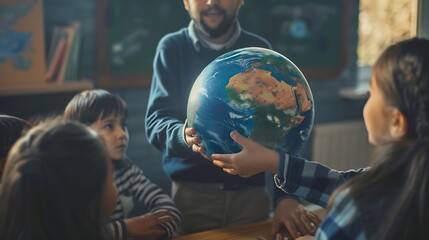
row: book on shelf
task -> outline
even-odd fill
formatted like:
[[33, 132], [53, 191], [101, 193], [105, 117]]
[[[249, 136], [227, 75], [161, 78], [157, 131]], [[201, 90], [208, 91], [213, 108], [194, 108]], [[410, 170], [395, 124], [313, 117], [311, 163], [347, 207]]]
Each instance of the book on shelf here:
[[63, 78], [63, 82], [67, 82], [74, 81], [78, 78], [79, 64], [81, 44], [81, 41], [80, 24], [77, 23], [74, 25], [75, 29], [72, 44], [70, 47], [70, 51], [66, 63], [65, 70]]
[[59, 82], [59, 83], [75, 81], [78, 77], [81, 44], [80, 23], [76, 22], [67, 26], [59, 27], [54, 27], [53, 34], [47, 58], [48, 65], [45, 76], [46, 81], [51, 82]]
[[48, 53], [46, 59], [46, 67], [48, 68], [51, 62], [52, 62], [53, 56], [54, 55], [56, 51], [56, 47], [58, 46], [58, 42], [60, 38], [59, 37], [59, 31], [60, 31], [59, 27], [54, 27], [51, 39], [51, 42], [49, 46]]
[[67, 48], [68, 43], [67, 42], [67, 33], [65, 32], [61, 29], [57, 27], [57, 28], [54, 29], [53, 35], [50, 46], [47, 59], [47, 69], [45, 75], [45, 80], [48, 82], [53, 82], [57, 80], [57, 77], [59, 73], [60, 68], [64, 58], [64, 54]]

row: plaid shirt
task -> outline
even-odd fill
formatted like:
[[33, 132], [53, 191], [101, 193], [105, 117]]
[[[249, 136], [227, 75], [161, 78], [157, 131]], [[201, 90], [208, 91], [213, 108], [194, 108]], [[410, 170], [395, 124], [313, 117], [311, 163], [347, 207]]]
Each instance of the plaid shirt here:
[[[277, 186], [283, 190], [296, 196], [301, 197], [315, 204], [326, 207], [330, 196], [335, 189], [344, 182], [351, 177], [368, 170], [368, 168], [363, 168], [355, 170], [341, 171], [337, 171], [316, 162], [312, 162], [298, 157], [290, 156], [286, 154], [280, 154], [284, 158], [280, 159], [279, 170], [274, 179]], [[351, 239], [362, 240], [367, 239], [366, 234], [362, 225], [362, 214], [358, 210], [354, 201], [346, 196], [348, 191], [344, 190], [338, 194], [333, 203], [332, 207], [323, 221], [316, 233], [316, 239]]]

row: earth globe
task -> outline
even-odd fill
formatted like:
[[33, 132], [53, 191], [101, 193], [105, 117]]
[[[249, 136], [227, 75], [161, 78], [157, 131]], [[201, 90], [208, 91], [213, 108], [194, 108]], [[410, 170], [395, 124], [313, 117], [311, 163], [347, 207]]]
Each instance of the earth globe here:
[[273, 150], [282, 151], [292, 154], [297, 154], [308, 139], [312, 129], [314, 118], [314, 103], [312, 93], [307, 81], [303, 74], [293, 62], [281, 54], [269, 49], [252, 47], [235, 50], [221, 55], [206, 66], [196, 79], [190, 93], [187, 108], [187, 115], [188, 127], [194, 127], [201, 140], [202, 145], [209, 156], [214, 153], [237, 153], [243, 148], [230, 137], [230, 132], [235, 131]]

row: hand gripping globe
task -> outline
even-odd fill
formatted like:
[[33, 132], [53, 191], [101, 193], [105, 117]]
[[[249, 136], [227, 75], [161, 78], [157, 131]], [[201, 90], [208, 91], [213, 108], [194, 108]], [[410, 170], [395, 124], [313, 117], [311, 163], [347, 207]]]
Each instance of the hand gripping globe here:
[[307, 81], [304, 76], [294, 63], [284, 56], [274, 51], [263, 48], [250, 47], [236, 50], [223, 54], [207, 65], [197, 78], [193, 86], [188, 100], [187, 113], [188, 126], [195, 128], [202, 141], [202, 145], [209, 156], [214, 153], [235, 153], [241, 151], [242, 147], [231, 139], [230, 132], [235, 131], [273, 150], [282, 151], [292, 154], [297, 154], [307, 140], [311, 132], [314, 119], [314, 103], [312, 93]]

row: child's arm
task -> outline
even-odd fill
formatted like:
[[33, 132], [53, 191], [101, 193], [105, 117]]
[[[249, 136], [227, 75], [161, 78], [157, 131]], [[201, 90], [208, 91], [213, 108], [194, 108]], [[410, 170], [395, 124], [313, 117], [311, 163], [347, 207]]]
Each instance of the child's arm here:
[[313, 236], [305, 235], [307, 236], [303, 236], [296, 239], [297, 240], [312, 240], [315, 238]]
[[166, 230], [160, 225], [163, 223], [168, 222], [173, 220], [168, 211], [159, 211], [154, 213], [149, 213], [144, 215], [131, 218], [128, 218], [124, 220], [118, 220], [110, 222], [105, 226], [106, 235], [108, 236], [108, 239], [115, 240], [127, 240], [129, 237], [133, 239], [157, 239], [161, 237], [166, 235]]
[[143, 204], [146, 209], [151, 212], [157, 212], [161, 210], [167, 210], [172, 220], [161, 223], [161, 225], [165, 230], [168, 237], [172, 237], [178, 228], [180, 224], [181, 220], [181, 215], [174, 202], [168, 195], [164, 193], [162, 189], [157, 185], [153, 183], [148, 179], [144, 176], [143, 171], [134, 165], [132, 165], [131, 175], [132, 175], [129, 179], [131, 182], [131, 188], [132, 192], [136, 199], [138, 199], [139, 203]]
[[309, 201], [320, 206], [324, 207], [326, 206], [331, 195], [336, 188], [352, 177], [368, 170], [368, 168], [352, 169], [345, 171], [337, 171], [317, 162], [309, 161], [305, 159], [284, 154], [282, 159], [279, 162], [279, 169], [277, 173], [274, 177], [274, 180], [277, 187]]
[[104, 227], [105, 232], [107, 236], [107, 239], [116, 240], [126, 240], [128, 239], [127, 228], [125, 222], [122, 220], [116, 220], [118, 221], [113, 221], [106, 224]]
[[338, 171], [325, 166], [319, 163], [306, 160], [298, 157], [294, 157], [287, 154], [278, 153], [242, 136], [236, 132], [232, 132], [231, 137], [244, 148], [241, 152], [234, 154], [212, 154], [214, 164], [223, 168], [225, 172], [246, 177], [265, 171], [276, 173], [275, 178], [276, 185], [284, 191], [303, 198], [320, 206], [326, 206], [328, 200], [334, 189], [351, 177], [362, 172], [367, 170], [366, 168], [344, 171]]
[[173, 221], [173, 217], [171, 216], [171, 212], [162, 210], [162, 211], [148, 213], [140, 216], [125, 219], [126, 226], [128, 235], [133, 238], [142, 239], [158, 239], [167, 234], [167, 230], [161, 224], [167, 223]]

